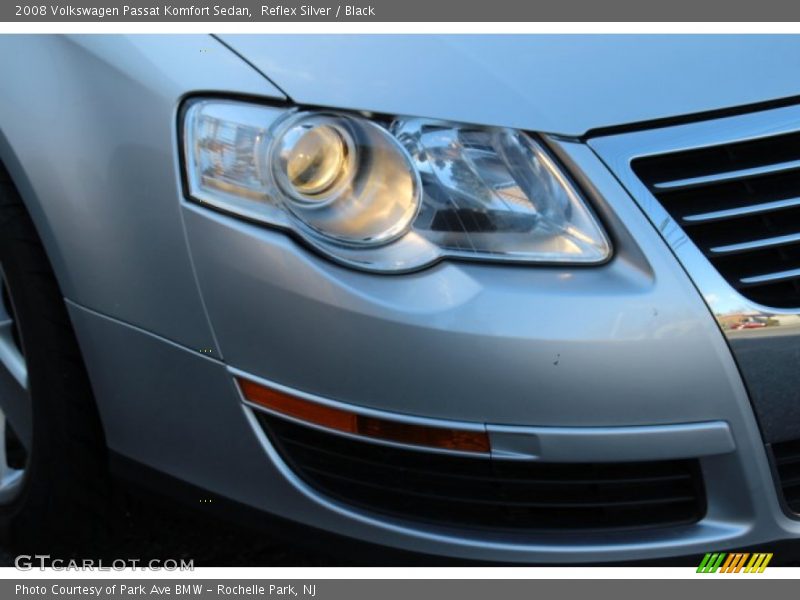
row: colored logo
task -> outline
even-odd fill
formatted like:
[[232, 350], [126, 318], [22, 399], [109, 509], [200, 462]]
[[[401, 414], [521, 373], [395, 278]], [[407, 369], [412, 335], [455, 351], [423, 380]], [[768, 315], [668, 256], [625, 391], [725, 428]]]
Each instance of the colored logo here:
[[704, 557], [697, 569], [697, 573], [737, 573], [741, 572], [746, 573], [763, 573], [774, 555], [770, 553], [707, 553]]

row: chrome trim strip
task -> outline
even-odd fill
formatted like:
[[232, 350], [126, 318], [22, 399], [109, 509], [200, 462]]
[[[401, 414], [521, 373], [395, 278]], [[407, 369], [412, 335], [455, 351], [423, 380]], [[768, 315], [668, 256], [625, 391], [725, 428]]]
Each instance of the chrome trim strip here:
[[785, 162], [738, 170], [712, 174], [690, 178], [660, 182], [653, 184], [654, 189], [661, 191], [672, 191], [728, 182], [765, 175], [783, 173], [789, 171], [800, 169], [800, 160], [794, 160]]
[[684, 223], [691, 224], [697, 224], [763, 213], [796, 207], [800, 207], [800, 197], [749, 205], [737, 208], [688, 215], [681, 218]]
[[728, 425], [722, 421], [655, 426], [625, 427], [524, 427], [487, 424], [493, 457], [506, 459], [539, 460], [549, 462], [620, 462], [630, 460], [634, 455], [637, 461], [665, 460], [717, 455], [733, 452], [736, 446]]
[[715, 254], [729, 254], [762, 249], [785, 245], [800, 242], [800, 233], [786, 235], [773, 237], [716, 247], [712, 247], [709, 251]]
[[800, 278], [800, 268], [783, 271], [761, 275], [742, 278], [739, 281], [744, 285], [753, 285], [765, 283], [782, 281], [795, 278]]

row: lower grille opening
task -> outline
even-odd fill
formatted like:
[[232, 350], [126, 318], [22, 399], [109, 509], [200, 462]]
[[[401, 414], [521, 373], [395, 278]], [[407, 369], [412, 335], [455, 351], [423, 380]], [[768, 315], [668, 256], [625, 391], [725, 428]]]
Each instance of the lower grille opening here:
[[785, 503], [791, 512], [800, 514], [800, 439], [770, 444], [774, 468], [783, 494]]
[[696, 522], [705, 515], [706, 506], [698, 460], [681, 460], [614, 463], [542, 463], [456, 456], [392, 447], [348, 438], [260, 413], [258, 419], [287, 464], [308, 484], [330, 497], [355, 507], [404, 519], [462, 527], [498, 530], [609, 530], [669, 526]]

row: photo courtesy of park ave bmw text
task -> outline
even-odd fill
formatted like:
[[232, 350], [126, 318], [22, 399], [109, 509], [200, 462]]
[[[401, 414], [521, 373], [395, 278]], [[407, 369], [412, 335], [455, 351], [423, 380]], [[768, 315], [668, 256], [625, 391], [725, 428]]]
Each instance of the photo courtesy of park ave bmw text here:
[[16, 584], [14, 590], [15, 596], [24, 597], [60, 596], [75, 597], [94, 597], [101, 598], [118, 595], [125, 597], [136, 596], [140, 597], [149, 596], [157, 597], [172, 596], [196, 596], [208, 592], [214, 592], [217, 597], [244, 596], [265, 596], [286, 597], [299, 596], [301, 592], [303, 597], [313, 598], [316, 594], [316, 584], [299, 586], [294, 585], [228, 584], [211, 584], [206, 587], [202, 584], [191, 583], [183, 584], [108, 584], [82, 585], [58, 583], [48, 585], [40, 584], [32, 585]]

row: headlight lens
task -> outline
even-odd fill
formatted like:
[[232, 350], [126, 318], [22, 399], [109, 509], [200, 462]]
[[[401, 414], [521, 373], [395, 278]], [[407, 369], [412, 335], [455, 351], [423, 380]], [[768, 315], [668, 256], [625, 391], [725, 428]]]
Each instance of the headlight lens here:
[[342, 132], [329, 124], [297, 124], [282, 137], [278, 154], [280, 175], [284, 177], [295, 194], [314, 203], [324, 201], [328, 192], [340, 181], [346, 178], [353, 169], [353, 158], [354, 150], [352, 141]]
[[322, 241], [337, 242], [343, 245], [372, 247], [386, 243], [406, 232], [418, 211], [420, 198], [418, 178], [408, 155], [388, 131], [366, 120], [348, 116], [312, 113], [297, 113], [278, 123], [272, 132], [272, 142], [267, 152], [273, 181], [286, 208], [304, 225], [320, 236]]
[[402, 118], [385, 127], [359, 116], [322, 112], [303, 112], [218, 100], [193, 101], [186, 113], [185, 142], [190, 197], [246, 217], [295, 231], [308, 242], [336, 261], [372, 270], [403, 271], [425, 266], [444, 256], [525, 262], [589, 264], [607, 260], [611, 250], [604, 232], [579, 193], [535, 139], [519, 131], [503, 128], [485, 128]]

